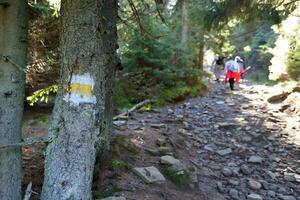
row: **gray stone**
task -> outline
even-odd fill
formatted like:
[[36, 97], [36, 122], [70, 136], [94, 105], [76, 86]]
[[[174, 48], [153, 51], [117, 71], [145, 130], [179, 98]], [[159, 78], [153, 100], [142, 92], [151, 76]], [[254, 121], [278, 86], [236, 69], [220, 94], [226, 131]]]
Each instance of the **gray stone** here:
[[124, 197], [109, 197], [101, 199], [102, 200], [126, 200], [126, 198]]
[[158, 169], [152, 166], [148, 167], [133, 168], [133, 171], [147, 183], [161, 183], [165, 181], [166, 180], [164, 176], [162, 175]]
[[159, 146], [165, 146], [167, 143], [166, 139], [162, 138], [159, 138], [156, 140], [156, 144]]
[[266, 171], [266, 172], [272, 179], [276, 179], [276, 174], [270, 171]]
[[244, 175], [248, 175], [252, 173], [251, 167], [250, 169], [248, 166], [249, 165], [243, 164], [240, 169], [240, 170]]
[[231, 198], [235, 200], [239, 200], [240, 199], [238, 193], [239, 192], [235, 189], [230, 189], [229, 194]]
[[225, 193], [225, 189], [222, 183], [223, 182], [217, 182], [217, 188], [220, 193]]
[[263, 198], [259, 195], [255, 193], [252, 193], [248, 195], [247, 198], [249, 200], [263, 200]]
[[224, 156], [229, 154], [232, 153], [232, 149], [230, 148], [225, 148], [227, 149], [220, 150], [219, 149], [216, 153], [221, 156]]
[[273, 199], [276, 195], [277, 194], [273, 191], [269, 190], [268, 189], [267, 194], [269, 197], [273, 197]]
[[296, 198], [294, 196], [290, 195], [282, 195], [280, 194], [278, 195], [279, 199], [284, 200], [296, 200]]
[[150, 126], [153, 128], [159, 129], [162, 128], [163, 128], [167, 125], [163, 124], [151, 124]]
[[260, 164], [262, 163], [263, 159], [259, 156], [251, 156], [248, 160], [249, 163]]
[[162, 154], [169, 155], [173, 155], [172, 148], [163, 146], [159, 147], [159, 152]]
[[178, 133], [179, 133], [186, 136], [192, 136], [193, 134], [184, 129], [178, 129]]
[[116, 126], [122, 126], [126, 124], [128, 122], [123, 120], [119, 120], [117, 121], [113, 121], [113, 124]]
[[296, 181], [295, 174], [293, 173], [284, 173], [284, 179], [289, 182], [293, 182]]
[[232, 179], [231, 179], [227, 182], [229, 182], [229, 184], [236, 186], [238, 186], [240, 184], [238, 180]]
[[248, 182], [249, 187], [253, 190], [258, 190], [262, 187], [261, 183], [258, 182], [254, 180], [250, 179]]
[[213, 152], [215, 147], [215, 145], [213, 144], [208, 144], [204, 146], [204, 148], [205, 150]]
[[224, 167], [222, 170], [222, 174], [227, 177], [231, 176], [232, 174], [232, 170], [230, 168]]
[[248, 136], [243, 136], [241, 139], [242, 142], [247, 142], [245, 143], [250, 142], [252, 141], [252, 137]]
[[180, 162], [180, 163], [173, 165], [170, 166], [170, 168], [169, 166], [167, 170], [172, 172], [187, 171], [188, 171], [188, 169], [187, 165], [183, 164], [185, 163]]
[[160, 158], [160, 162], [161, 164], [172, 165], [176, 165], [180, 164], [180, 160], [177, 159], [172, 156], [170, 156], [166, 155], [168, 156], [163, 156]]

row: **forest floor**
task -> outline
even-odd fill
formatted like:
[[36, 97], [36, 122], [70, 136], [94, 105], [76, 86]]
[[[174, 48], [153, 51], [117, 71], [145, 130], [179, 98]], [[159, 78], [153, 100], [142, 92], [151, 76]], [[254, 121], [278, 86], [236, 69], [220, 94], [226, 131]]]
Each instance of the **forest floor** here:
[[[248, 83], [241, 85], [240, 89], [232, 92], [222, 84], [211, 83], [206, 95], [177, 104], [153, 110], [152, 112], [135, 112], [127, 120], [115, 122], [115, 128], [112, 140], [110, 159], [101, 169], [101, 176], [96, 175], [96, 179], [94, 183], [94, 196], [98, 199], [108, 196], [115, 196], [124, 197], [128, 200], [215, 200], [231, 199], [274, 200], [278, 199], [287, 200], [300, 200], [300, 93], [292, 93], [285, 99], [275, 104], [267, 103], [268, 97], [281, 92], [273, 86], [259, 85]], [[40, 194], [43, 172], [43, 157], [44, 145], [35, 145], [37, 146], [24, 148], [24, 186], [31, 181], [33, 182], [33, 190]], [[46, 135], [47, 118], [50, 114], [50, 110], [40, 110], [39, 112], [31, 111], [25, 112], [24, 137]], [[134, 167], [148, 167], [153, 166], [161, 172], [166, 180], [152, 183], [145, 183], [134, 171]], [[156, 174], [149, 169], [145, 171], [146, 175], [155, 179]], [[35, 194], [33, 199], [37, 198], [39, 194]], [[172, 157], [161, 157], [169, 154]]]

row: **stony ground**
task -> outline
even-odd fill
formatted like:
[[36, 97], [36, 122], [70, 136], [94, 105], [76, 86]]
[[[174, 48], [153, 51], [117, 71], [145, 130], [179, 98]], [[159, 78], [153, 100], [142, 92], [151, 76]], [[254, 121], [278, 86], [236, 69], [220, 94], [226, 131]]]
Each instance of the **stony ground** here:
[[[106, 196], [121, 196], [127, 199], [146, 200], [176, 200], [195, 199], [199, 200], [248, 199], [257, 200], [261, 199], [270, 200], [300, 200], [300, 115], [287, 108], [294, 106], [283, 103], [273, 104], [267, 103], [267, 97], [270, 96], [271, 86], [247, 85], [236, 91], [231, 92], [221, 84], [212, 84], [208, 92], [205, 96], [189, 100], [183, 103], [166, 107], [149, 112], [137, 112], [125, 120], [115, 122], [116, 126], [114, 133], [109, 162], [101, 170], [101, 176], [96, 175], [94, 191], [95, 196], [100, 199]], [[148, 183], [135, 172], [137, 167], [149, 167], [154, 166], [166, 179], [155, 180], [159, 175], [149, 170], [145, 170], [144, 176], [155, 183]], [[25, 175], [27, 182], [34, 177], [29, 164], [32, 160], [30, 147], [25, 154]], [[25, 133], [29, 133], [36, 124], [32, 124], [28, 130], [24, 128]], [[36, 173], [42, 173], [41, 166], [35, 166]], [[35, 186], [38, 193], [40, 186]], [[44, 132], [36, 128], [36, 132]], [[41, 185], [36, 181], [35, 185]], [[42, 159], [42, 155], [37, 159]]]

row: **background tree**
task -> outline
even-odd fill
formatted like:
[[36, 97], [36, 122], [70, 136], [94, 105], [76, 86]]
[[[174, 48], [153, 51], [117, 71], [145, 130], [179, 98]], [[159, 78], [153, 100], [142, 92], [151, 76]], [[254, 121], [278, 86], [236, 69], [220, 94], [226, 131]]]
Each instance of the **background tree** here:
[[[21, 141], [21, 130], [23, 110], [25, 80], [26, 60], [27, 24], [27, 0], [10, 0], [8, 1], [0, 1], [0, 54], [0, 81], [1, 85], [0, 90], [0, 132], [1, 144], [13, 144]], [[1, 199], [14, 200], [21, 199], [21, 183], [22, 175], [21, 150], [20, 146], [15, 148], [0, 149], [0, 195]]]

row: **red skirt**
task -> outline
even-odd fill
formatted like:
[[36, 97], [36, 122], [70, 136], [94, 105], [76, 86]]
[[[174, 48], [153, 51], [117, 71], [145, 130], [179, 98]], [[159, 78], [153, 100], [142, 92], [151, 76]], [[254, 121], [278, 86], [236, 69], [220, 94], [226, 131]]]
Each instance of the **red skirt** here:
[[240, 77], [240, 73], [238, 72], [234, 72], [229, 70], [229, 72], [228, 70], [225, 76], [225, 84], [229, 81], [227, 80], [232, 78], [235, 79], [237, 84], [239, 84]]

